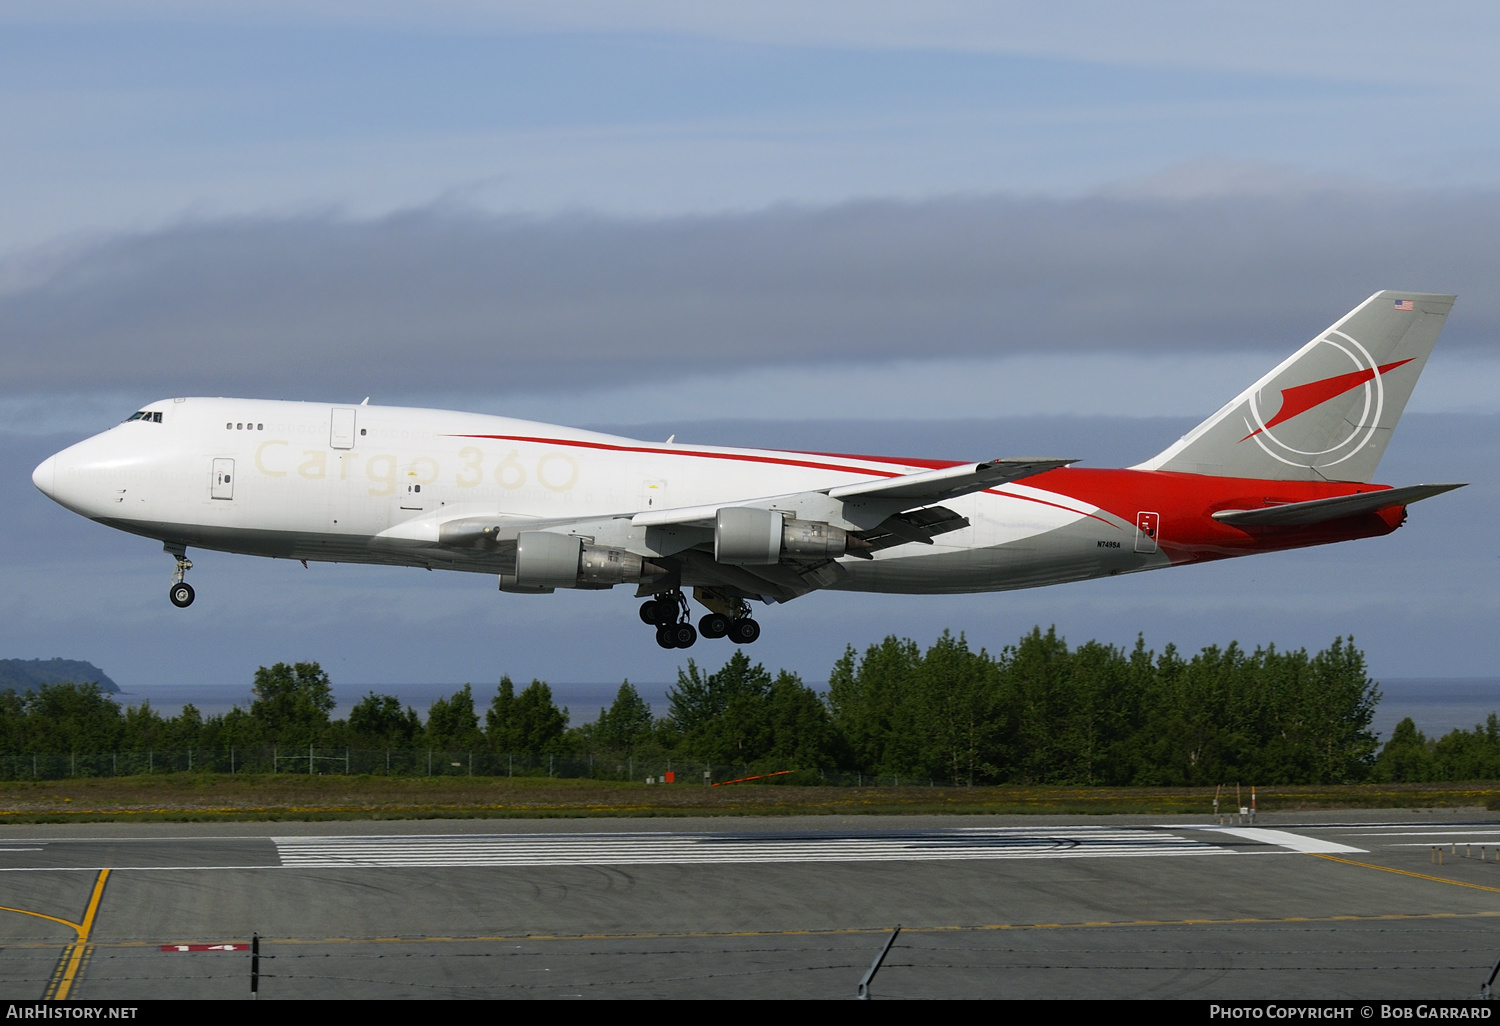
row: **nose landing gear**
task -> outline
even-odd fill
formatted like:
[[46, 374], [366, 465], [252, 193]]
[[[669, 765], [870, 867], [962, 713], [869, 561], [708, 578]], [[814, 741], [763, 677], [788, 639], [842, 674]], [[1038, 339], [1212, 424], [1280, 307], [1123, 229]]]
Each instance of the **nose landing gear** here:
[[192, 568], [193, 564], [185, 555], [185, 546], [174, 546], [167, 544], [163, 549], [175, 557], [176, 563], [172, 585], [169, 590], [169, 598], [173, 605], [179, 608], [186, 608], [193, 603], [195, 596], [194, 588], [185, 581], [186, 572]]

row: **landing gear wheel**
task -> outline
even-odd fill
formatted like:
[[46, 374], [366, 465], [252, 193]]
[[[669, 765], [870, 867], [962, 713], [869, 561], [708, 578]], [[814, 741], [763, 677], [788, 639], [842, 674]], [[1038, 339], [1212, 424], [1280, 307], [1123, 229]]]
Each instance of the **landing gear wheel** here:
[[723, 638], [728, 634], [731, 622], [729, 618], [719, 613], [709, 613], [701, 618], [698, 625], [698, 630], [704, 638], [711, 639]]
[[655, 600], [648, 600], [640, 605], [639, 614], [642, 622], [649, 625], [654, 625], [658, 623], [659, 615], [658, 611], [659, 607]]
[[659, 646], [665, 649], [671, 649], [677, 647], [675, 635], [675, 627], [671, 625], [664, 625], [659, 627], [656, 633], [656, 640]]
[[675, 624], [669, 628], [675, 647], [685, 649], [691, 647], [697, 640], [698, 632], [690, 623]]
[[754, 619], [744, 618], [733, 621], [729, 627], [729, 636], [734, 643], [742, 645], [750, 644], [757, 640], [761, 632], [760, 626]]
[[173, 605], [180, 608], [186, 608], [193, 603], [195, 596], [193, 587], [185, 582], [177, 582], [169, 589], [169, 598]]

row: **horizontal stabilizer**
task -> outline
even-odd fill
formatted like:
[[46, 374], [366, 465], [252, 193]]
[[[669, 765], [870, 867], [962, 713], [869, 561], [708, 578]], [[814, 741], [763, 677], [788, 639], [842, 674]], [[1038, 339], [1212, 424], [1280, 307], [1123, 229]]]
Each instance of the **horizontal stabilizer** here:
[[1215, 520], [1236, 526], [1301, 526], [1371, 513], [1395, 506], [1402, 506], [1465, 486], [1461, 484], [1423, 484], [1287, 504], [1252, 510], [1224, 510], [1211, 514]]
[[873, 479], [835, 487], [826, 492], [831, 498], [842, 500], [861, 498], [904, 501], [914, 506], [931, 504], [1029, 477], [1078, 462], [1070, 459], [1005, 458], [886, 478]]

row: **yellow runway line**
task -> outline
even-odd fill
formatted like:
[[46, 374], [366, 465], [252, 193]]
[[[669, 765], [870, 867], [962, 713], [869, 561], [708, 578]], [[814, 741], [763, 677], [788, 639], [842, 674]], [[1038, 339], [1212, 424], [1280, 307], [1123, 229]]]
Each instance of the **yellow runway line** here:
[[1329, 854], [1313, 852], [1308, 854], [1332, 861], [1416, 878], [1440, 883], [1492, 892], [1500, 893], [1500, 887], [1495, 887], [1476, 884], [1383, 866], [1341, 858]]
[[[750, 931], [555, 935], [510, 935], [375, 937], [262, 937], [263, 943], [306, 946], [327, 945], [459, 944], [488, 943], [639, 941], [652, 940], [783, 938], [889, 934], [887, 929], [874, 927], [815, 930]], [[1250, 917], [1215, 919], [1085, 921], [1070, 923], [1028, 923], [903, 927], [902, 933], [953, 933], [997, 931], [1070, 930], [1121, 927], [1184, 927], [1484, 919], [1500, 917], [1500, 911], [1467, 912], [1352, 914], [1311, 917]], [[113, 941], [99, 945], [110, 949], [156, 947], [159, 940]], [[221, 943], [223, 938], [201, 941], [201, 943]], [[177, 939], [173, 943], [200, 943]]]
[[15, 909], [7, 909], [52, 920], [73, 927], [76, 932], [76, 939], [66, 947], [47, 989], [43, 996], [44, 1000], [66, 1001], [92, 948], [88, 941], [111, 870], [103, 868], [96, 878], [82, 922], [75, 924], [51, 916]]

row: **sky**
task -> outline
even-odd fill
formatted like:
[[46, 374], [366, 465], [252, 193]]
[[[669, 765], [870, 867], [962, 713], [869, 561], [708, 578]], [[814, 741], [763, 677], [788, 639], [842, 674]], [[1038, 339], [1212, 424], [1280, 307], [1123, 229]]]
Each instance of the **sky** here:
[[[0, 541], [0, 656], [89, 658], [125, 686], [204, 685], [242, 693], [257, 664], [318, 659], [347, 688], [537, 677], [563, 683], [672, 680], [684, 655], [657, 650], [624, 593], [502, 597], [489, 578], [384, 568], [293, 565], [195, 553], [198, 603], [184, 614], [164, 601], [171, 561], [152, 544], [79, 520], [30, 487], [35, 462], [158, 397], [203, 394], [463, 408], [691, 441], [970, 458], [1047, 452], [1113, 466], [1147, 458], [1375, 290], [1395, 287], [1460, 294], [1379, 479], [1475, 483], [1419, 506], [1391, 538], [1039, 591], [941, 598], [816, 595], [765, 613], [755, 657], [820, 682], [840, 652], [898, 633], [927, 644], [947, 627], [992, 650], [1053, 622], [1073, 641], [1321, 646], [1352, 632], [1378, 676], [1497, 676], [1494, 443], [1500, 442], [1500, 74], [1500, 10], [1487, 3], [930, 3], [224, 2], [14, 0], [0, 8], [0, 456], [8, 527]], [[731, 651], [700, 644], [691, 655], [711, 668]]]

